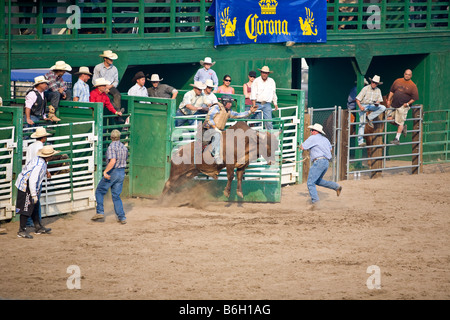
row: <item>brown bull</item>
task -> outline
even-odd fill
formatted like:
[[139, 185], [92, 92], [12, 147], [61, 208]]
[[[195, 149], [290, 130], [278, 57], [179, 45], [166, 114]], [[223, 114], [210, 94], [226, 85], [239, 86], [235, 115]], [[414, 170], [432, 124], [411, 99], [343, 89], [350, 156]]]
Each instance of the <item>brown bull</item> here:
[[[221, 164], [214, 163], [214, 159], [210, 153], [211, 145], [208, 145], [203, 151], [197, 152], [199, 148], [195, 141], [183, 146], [172, 156], [170, 176], [164, 187], [161, 197], [161, 199], [175, 188], [181, 185], [189, 179], [192, 179], [200, 173], [205, 174], [216, 179], [221, 170], [226, 167], [228, 181], [223, 193], [228, 198], [230, 194], [231, 184], [234, 177], [234, 169], [236, 169], [237, 183], [237, 195], [243, 199], [242, 186], [242, 180], [245, 170], [251, 162], [257, 160], [261, 155], [270, 164], [275, 162], [275, 153], [278, 147], [278, 139], [276, 135], [268, 132], [259, 132], [252, 129], [244, 122], [239, 122], [222, 132], [221, 144], [223, 163]], [[234, 144], [230, 147], [230, 142]], [[179, 163], [181, 158], [183, 161]]]

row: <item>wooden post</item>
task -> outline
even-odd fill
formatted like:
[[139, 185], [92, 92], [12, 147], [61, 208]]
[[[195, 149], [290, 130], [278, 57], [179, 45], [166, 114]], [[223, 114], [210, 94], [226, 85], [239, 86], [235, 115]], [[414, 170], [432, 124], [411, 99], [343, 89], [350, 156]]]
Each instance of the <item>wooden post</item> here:
[[[303, 162], [302, 180], [303, 182], [307, 182], [307, 180], [309, 172], [310, 164], [309, 151], [304, 150], [303, 153], [303, 157], [301, 158], [305, 159], [308, 155], [308, 159]], [[307, 126], [311, 125], [310, 120], [310, 116], [307, 112], [304, 115], [304, 142], [310, 135], [310, 130]], [[303, 143], [303, 141], [300, 142]]]
[[418, 155], [414, 155], [412, 158], [412, 165], [420, 165], [420, 167], [412, 167], [412, 174], [418, 174], [419, 172], [423, 172], [423, 162], [421, 161], [422, 157], [422, 148], [420, 148], [420, 144], [422, 140], [422, 130], [421, 126], [422, 110], [423, 106], [420, 106], [420, 108], [414, 108], [412, 114], [413, 112], [413, 118], [417, 118], [419, 120], [413, 120], [413, 129], [419, 132], [412, 132], [412, 153], [421, 153]]
[[340, 150], [340, 159], [337, 160], [339, 160], [340, 170], [339, 169], [340, 174], [339, 181], [348, 179], [347, 178], [347, 172], [348, 150], [348, 145], [349, 125], [348, 121], [349, 113], [349, 112], [346, 108], [345, 110], [341, 110], [342, 128], [341, 143]]
[[[368, 157], [383, 157], [383, 139], [384, 123], [374, 123], [374, 128], [373, 133], [380, 133], [382, 134], [372, 136], [371, 145], [377, 145], [380, 147], [370, 147], [366, 150], [368, 150]], [[383, 159], [376, 159], [374, 160], [369, 160], [369, 165], [370, 169], [379, 169], [383, 167]], [[372, 171], [370, 174], [370, 178], [377, 178], [381, 176], [382, 170], [377, 171]], [[384, 113], [373, 120], [375, 121], [379, 120], [383, 120], [384, 116]]]

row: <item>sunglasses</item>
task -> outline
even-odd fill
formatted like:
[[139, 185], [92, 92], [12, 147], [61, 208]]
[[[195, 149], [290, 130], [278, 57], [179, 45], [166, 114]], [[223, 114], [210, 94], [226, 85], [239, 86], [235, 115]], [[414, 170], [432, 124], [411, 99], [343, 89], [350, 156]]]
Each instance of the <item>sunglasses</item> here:
[[224, 81], [231, 82], [231, 79], [224, 79]]

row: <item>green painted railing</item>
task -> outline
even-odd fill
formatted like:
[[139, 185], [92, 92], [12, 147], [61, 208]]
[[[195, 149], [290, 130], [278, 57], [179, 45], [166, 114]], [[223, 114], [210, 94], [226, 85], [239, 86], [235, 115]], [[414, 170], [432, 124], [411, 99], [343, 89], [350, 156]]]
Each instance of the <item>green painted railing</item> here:
[[[207, 35], [212, 36], [214, 28], [214, 18], [207, 13], [212, 1], [167, 1], [150, 3], [144, 0], [126, 1], [121, 2], [110, 0], [102, 1], [42, 1], [10, 1], [0, 0], [0, 19], [5, 22], [0, 25], [0, 38], [7, 39], [8, 30], [13, 37], [42, 39], [40, 38], [64, 37], [69, 39], [88, 38], [125, 38], [203, 36]], [[327, 6], [327, 32], [330, 36], [350, 33], [399, 32], [449, 30], [449, 1], [429, 0], [380, 0], [380, 2], [349, 0], [345, 3], [335, 0], [329, 0]], [[81, 15], [80, 28], [70, 28], [74, 21], [71, 17], [75, 11], [71, 10], [70, 5], [78, 5]]]
[[424, 128], [423, 133], [423, 164], [428, 164], [444, 162], [450, 162], [450, 110], [433, 110], [424, 112], [424, 117], [423, 124]]

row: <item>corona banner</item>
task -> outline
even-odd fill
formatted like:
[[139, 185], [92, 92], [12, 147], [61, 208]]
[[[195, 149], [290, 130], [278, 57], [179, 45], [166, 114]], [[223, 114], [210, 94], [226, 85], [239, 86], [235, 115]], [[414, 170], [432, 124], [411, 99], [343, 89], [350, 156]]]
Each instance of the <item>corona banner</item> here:
[[215, 36], [214, 45], [250, 44], [251, 43], [275, 43], [291, 41], [298, 43], [317, 43], [326, 42], [326, 28], [327, 6], [327, 0], [215, 0], [209, 10], [209, 13], [215, 17]]

